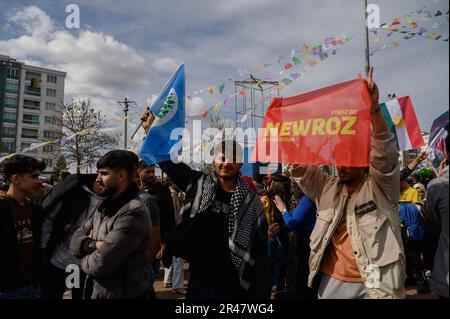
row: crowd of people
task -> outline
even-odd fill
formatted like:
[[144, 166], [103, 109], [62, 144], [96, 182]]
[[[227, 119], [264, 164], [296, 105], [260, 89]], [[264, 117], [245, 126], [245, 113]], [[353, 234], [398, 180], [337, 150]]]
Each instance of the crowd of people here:
[[[73, 299], [103, 299], [122, 298], [155, 299], [154, 281], [162, 263], [164, 267], [164, 286], [189, 299], [349, 299], [404, 298], [406, 285], [416, 285], [420, 294], [432, 290], [441, 298], [448, 298], [449, 285], [448, 230], [449, 136], [446, 140], [446, 159], [436, 175], [419, 167], [428, 155], [423, 152], [405, 168], [400, 169], [396, 142], [380, 111], [378, 89], [373, 81], [371, 71], [367, 82], [372, 101], [371, 113], [372, 129], [370, 163], [368, 167], [337, 167], [337, 176], [330, 175], [321, 167], [289, 164], [283, 174], [241, 176], [243, 150], [237, 141], [222, 140], [215, 149], [212, 173], [202, 173], [183, 163], [161, 162], [157, 165], [167, 177], [163, 179], [156, 178], [155, 165], [148, 165], [130, 151], [114, 150], [103, 155], [97, 162], [97, 174], [64, 174], [58, 183], [37, 193], [42, 187], [41, 172], [46, 168], [44, 163], [26, 155], [14, 155], [4, 161], [3, 170], [7, 186], [0, 193], [0, 249], [5, 257], [0, 264], [0, 299], [61, 299], [69, 288]], [[184, 288], [184, 264], [189, 265], [189, 282], [187, 292]], [[150, 112], [142, 117], [144, 130], [149, 130]], [[68, 270], [77, 269], [78, 279], [74, 281]]]

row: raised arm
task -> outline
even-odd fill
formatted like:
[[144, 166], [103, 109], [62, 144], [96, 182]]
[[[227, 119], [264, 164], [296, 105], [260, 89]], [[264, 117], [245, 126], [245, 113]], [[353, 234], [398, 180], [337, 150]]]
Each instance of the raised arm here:
[[429, 154], [425, 151], [423, 151], [411, 162], [409, 163], [407, 167], [403, 168], [400, 173], [400, 180], [403, 181], [407, 179], [416, 169], [420, 164], [422, 162], [427, 159], [428, 155]]
[[[192, 179], [201, 174], [201, 173], [191, 169], [189, 166], [183, 163], [174, 163], [171, 161], [165, 161], [157, 164], [165, 174], [167, 174], [171, 181], [175, 183], [183, 192], [186, 192], [188, 186]], [[141, 118], [142, 127], [143, 127], [146, 133], [147, 133], [153, 123], [155, 118], [153, 114], [150, 110], [147, 110]]]
[[370, 110], [372, 126], [372, 146], [370, 156], [370, 162], [369, 173], [372, 179], [390, 200], [392, 204], [398, 203], [400, 191], [400, 182], [399, 155], [394, 135], [390, 132], [379, 105], [379, 94], [377, 86], [373, 80], [373, 68], [371, 68], [367, 79], [369, 92], [372, 99], [372, 105]]
[[290, 164], [288, 168], [292, 176], [298, 184], [302, 190], [312, 201], [316, 202], [319, 200], [325, 185], [331, 180], [331, 177], [326, 174], [327, 173], [322, 172], [320, 168], [316, 166], [292, 165]]

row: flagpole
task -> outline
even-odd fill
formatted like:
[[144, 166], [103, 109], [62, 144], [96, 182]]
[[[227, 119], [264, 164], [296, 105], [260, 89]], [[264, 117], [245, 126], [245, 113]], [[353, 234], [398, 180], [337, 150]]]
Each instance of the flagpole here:
[[[170, 79], [166, 82], [157, 96], [156, 100], [155, 101], [157, 100], [163, 91], [166, 87], [173, 79], [183, 65], [182, 63], [178, 68], [173, 74]], [[132, 136], [131, 135], [131, 140], [132, 140], [142, 125], [143, 123], [141, 120], [141, 122], [134, 132]], [[151, 108], [152, 107], [147, 107], [147, 110], [150, 110]], [[153, 107], [153, 104], [152, 105]]]
[[365, 67], [366, 79], [368, 76], [370, 67], [370, 63], [369, 44], [369, 33], [367, 23], [368, 14], [367, 11], [368, 4], [368, 0], [364, 0], [365, 5], [364, 9], [364, 13], [365, 19], [364, 18], [365, 36]]

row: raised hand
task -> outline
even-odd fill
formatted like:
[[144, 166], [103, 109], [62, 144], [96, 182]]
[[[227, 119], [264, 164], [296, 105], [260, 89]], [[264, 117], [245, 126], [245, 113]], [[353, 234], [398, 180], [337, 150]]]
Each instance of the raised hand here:
[[[372, 107], [377, 107], [379, 102], [379, 91], [377, 86], [373, 79], [373, 67], [370, 67], [367, 80], [368, 85], [368, 89], [371, 97], [372, 103]], [[358, 78], [361, 79], [363, 79], [362, 78], [361, 74], [358, 74]]]
[[417, 156], [417, 160], [421, 162], [427, 159], [429, 154], [425, 151], [423, 151]]
[[145, 132], [146, 132], [149, 130], [155, 119], [155, 117], [153, 113], [147, 108], [146, 112], [141, 116], [142, 127], [144, 128]]
[[274, 202], [277, 208], [280, 212], [284, 212], [282, 211], [286, 210], [286, 206], [282, 200], [278, 195], [275, 195], [274, 200]]

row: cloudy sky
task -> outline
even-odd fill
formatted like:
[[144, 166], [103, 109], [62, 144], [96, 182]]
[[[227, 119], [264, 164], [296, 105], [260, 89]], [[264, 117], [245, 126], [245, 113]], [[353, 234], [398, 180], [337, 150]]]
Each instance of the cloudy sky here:
[[[275, 60], [281, 55], [286, 57], [303, 43], [314, 45], [323, 43], [326, 37], [344, 34], [355, 36], [334, 56], [327, 59], [281, 91], [281, 96], [290, 96], [351, 79], [364, 71], [363, 0], [226, 0], [221, 1], [201, 0], [136, 0], [132, 1], [80, 0], [70, 2], [51, 0], [30, 1], [20, 0], [0, 0], [0, 52], [31, 64], [62, 70], [68, 73], [66, 81], [66, 98], [73, 96], [89, 96], [96, 107], [108, 114], [109, 125], [120, 127], [118, 120], [123, 113], [115, 101], [128, 97], [140, 106], [131, 113], [140, 113], [153, 95], [158, 93], [180, 63], [185, 63], [187, 92], [205, 88], [209, 85], [226, 81], [231, 77], [239, 77], [238, 68], [252, 69]], [[411, 96], [422, 130], [429, 131], [432, 121], [447, 109], [449, 104], [449, 43], [422, 38], [399, 41], [399, 48], [390, 48], [377, 52], [371, 59], [382, 98], [393, 92]], [[380, 0], [369, 2], [378, 4], [381, 10], [381, 20], [386, 22], [428, 4], [436, 8], [448, 8], [448, 1], [436, 0]], [[200, 96], [188, 101], [188, 113], [198, 112], [223, 99], [235, 88], [229, 84], [222, 96]], [[81, 29], [65, 28], [66, 6], [69, 2], [79, 5], [81, 16]], [[234, 105], [222, 110], [222, 117], [234, 118]], [[448, 23], [434, 30], [448, 36]], [[137, 123], [136, 118], [130, 127], [131, 132]]]

